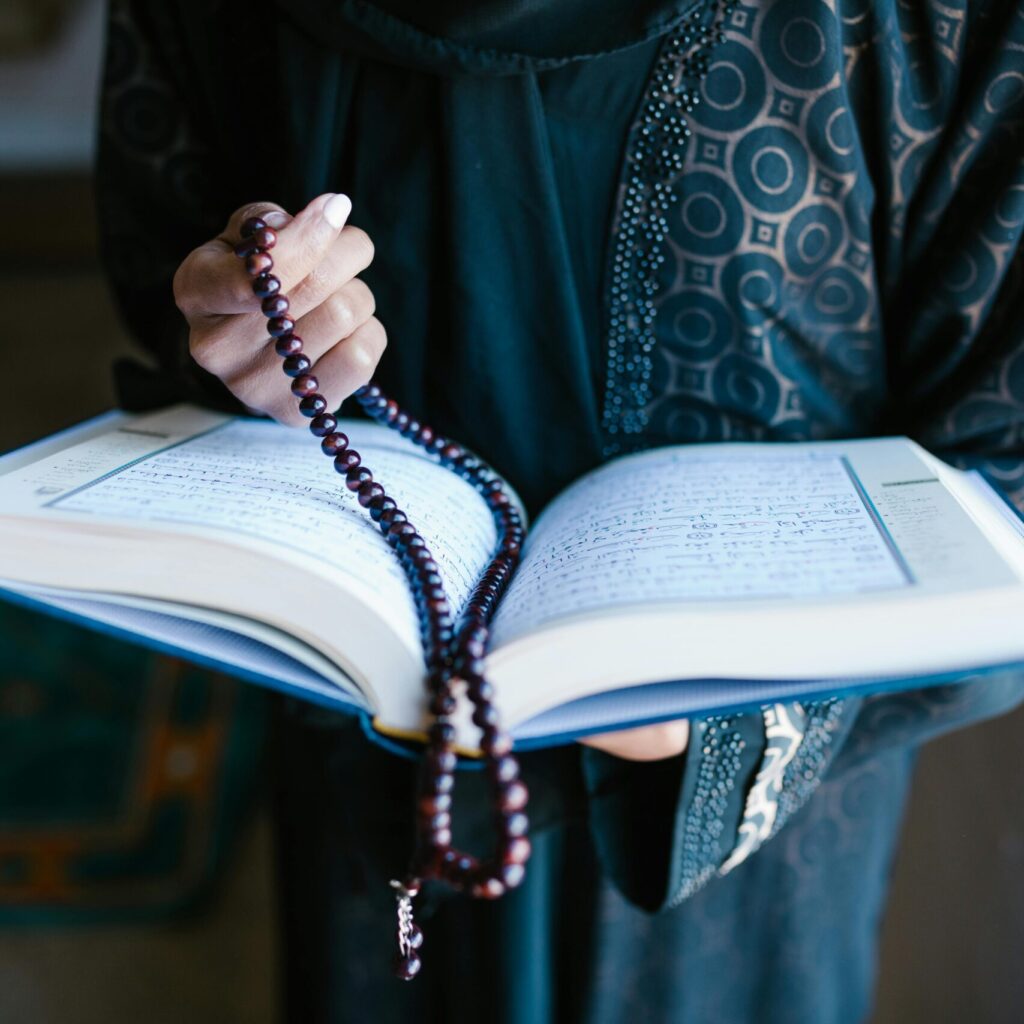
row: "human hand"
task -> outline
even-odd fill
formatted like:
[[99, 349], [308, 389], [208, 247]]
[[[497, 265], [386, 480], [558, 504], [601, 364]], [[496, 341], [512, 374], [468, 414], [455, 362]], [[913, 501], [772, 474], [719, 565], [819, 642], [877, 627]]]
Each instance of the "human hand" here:
[[685, 751], [688, 745], [690, 728], [688, 720], [683, 719], [674, 721], [588, 737], [579, 741], [584, 744], [621, 758], [633, 761], [653, 761], [677, 756]]
[[293, 217], [271, 202], [251, 203], [234, 212], [221, 235], [194, 250], [182, 263], [174, 278], [174, 299], [188, 322], [190, 352], [195, 362], [221, 380], [247, 408], [295, 426], [305, 423], [281, 374], [280, 360], [267, 333], [266, 322], [243, 265], [232, 250], [240, 239], [240, 225], [251, 216], [259, 216], [277, 232], [272, 273], [281, 280], [281, 291], [290, 301], [289, 316], [296, 321], [295, 333], [303, 339], [303, 350], [314, 363], [312, 371], [332, 411], [357, 388], [368, 382], [387, 344], [383, 325], [374, 317], [375, 301], [371, 291], [356, 275], [370, 265], [374, 248], [366, 232], [345, 224], [352, 205], [347, 196], [327, 193], [316, 198]]

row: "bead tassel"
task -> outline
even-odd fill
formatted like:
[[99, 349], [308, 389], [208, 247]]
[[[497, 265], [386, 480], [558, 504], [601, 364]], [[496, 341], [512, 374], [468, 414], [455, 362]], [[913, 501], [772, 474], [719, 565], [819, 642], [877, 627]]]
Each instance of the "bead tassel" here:
[[[411, 417], [371, 382], [352, 395], [370, 418], [397, 431], [473, 486], [489, 507], [499, 536], [495, 554], [477, 582], [458, 620], [426, 541], [365, 465], [329, 410], [292, 319], [270, 256], [278, 236], [261, 218], [253, 217], [244, 222], [235, 254], [244, 261], [286, 375], [313, 435], [321, 439], [321, 447], [395, 552], [409, 584], [419, 614], [431, 723], [418, 782], [416, 847], [407, 879], [392, 883], [397, 898], [398, 942], [395, 970], [398, 977], [409, 981], [420, 971], [423, 934], [413, 920], [412, 901], [424, 880], [439, 880], [479, 898], [495, 899], [522, 882], [530, 852], [526, 808], [528, 793], [512, 753], [512, 739], [502, 728], [484, 672], [491, 620], [519, 562], [525, 532], [522, 521], [503, 480], [478, 458]], [[454, 747], [455, 729], [450, 720], [456, 706], [456, 683], [461, 681], [473, 707], [472, 720], [481, 730], [480, 744], [494, 791], [498, 849], [492, 857], [482, 860], [452, 848], [452, 795], [457, 758]]]

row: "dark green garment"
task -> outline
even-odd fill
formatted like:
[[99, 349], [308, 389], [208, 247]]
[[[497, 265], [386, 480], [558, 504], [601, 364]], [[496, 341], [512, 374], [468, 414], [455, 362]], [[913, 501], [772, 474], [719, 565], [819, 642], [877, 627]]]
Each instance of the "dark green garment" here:
[[[378, 378], [407, 407], [491, 459], [535, 509], [611, 450], [672, 441], [821, 438], [905, 431], [945, 455], [983, 463], [1019, 494], [1024, 480], [1024, 314], [1019, 299], [1024, 185], [1019, 64], [1022, 4], [904, 6], [876, 0], [838, 16], [819, 0], [782, 0], [738, 7], [729, 15], [683, 139], [673, 92], [689, 7], [706, 23], [707, 4], [299, 2], [284, 5], [222, 3], [200, 17], [191, 6], [113, 4], [98, 184], [108, 266], [133, 330], [161, 363], [158, 376], [122, 368], [125, 400], [139, 405], [184, 396], [228, 403], [225, 391], [189, 364], [183, 329], [170, 301], [170, 275], [189, 249], [219, 231], [231, 209], [262, 196], [294, 209], [321, 191], [347, 191], [378, 252], [367, 277], [392, 340]], [[697, 722], [685, 757], [639, 766], [573, 747], [525, 756], [537, 845], [526, 886], [492, 906], [456, 900], [432, 908], [423, 978], [398, 988], [380, 965], [393, 925], [386, 879], [401, 871], [410, 846], [412, 774], [408, 765], [371, 747], [346, 723], [293, 710], [279, 719], [279, 809], [289, 1020], [578, 1022], [657, 1021], [857, 1022], [869, 1007], [875, 935], [915, 745], [934, 734], [1011, 707], [1023, 694], [1020, 677], [1001, 677], [897, 697], [779, 706], [758, 713]], [[758, 773], [782, 753], [789, 757], [769, 818], [751, 819], [744, 804]], [[457, 815], [471, 844], [486, 836], [486, 802], [478, 774], [462, 780]], [[744, 842], [750, 855], [729, 873], [721, 868]]]

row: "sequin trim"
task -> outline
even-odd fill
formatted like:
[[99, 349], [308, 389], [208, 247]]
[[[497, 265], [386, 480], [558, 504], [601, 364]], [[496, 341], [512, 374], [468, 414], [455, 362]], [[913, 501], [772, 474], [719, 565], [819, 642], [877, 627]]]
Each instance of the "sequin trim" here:
[[[670, 905], [676, 906], [701, 888], [716, 872], [728, 848], [722, 842], [725, 829], [725, 816], [729, 797], [736, 786], [742, 765], [741, 755], [745, 747], [745, 742], [728, 717], [710, 717], [697, 723], [701, 755], [693, 798], [687, 810], [681, 845], [680, 882]], [[732, 836], [726, 840], [731, 845]]]
[[704, 0], [666, 40], [656, 61], [630, 135], [620, 207], [612, 233], [607, 304], [606, 347], [607, 359], [602, 423], [606, 456], [641, 446], [647, 422], [646, 408], [651, 397], [652, 353], [656, 341], [655, 322], [661, 269], [666, 259], [663, 248], [669, 228], [668, 215], [680, 197], [673, 186], [683, 167], [685, 145], [691, 133], [685, 116], [699, 101], [699, 83], [707, 76], [713, 46], [724, 38], [721, 26], [736, 5], [734, 0]]

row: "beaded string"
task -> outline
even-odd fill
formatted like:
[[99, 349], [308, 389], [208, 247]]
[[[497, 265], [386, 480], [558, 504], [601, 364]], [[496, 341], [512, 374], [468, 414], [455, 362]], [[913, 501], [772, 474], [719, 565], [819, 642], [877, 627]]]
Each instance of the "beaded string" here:
[[[418, 613], [432, 721], [419, 774], [415, 849], [407, 877], [391, 882], [397, 901], [397, 934], [396, 975], [410, 981], [421, 969], [422, 931], [414, 921], [412, 902], [424, 880], [438, 880], [478, 898], [496, 899], [522, 882], [531, 850], [525, 808], [529, 797], [512, 750], [512, 738], [501, 729], [491, 686], [483, 676], [493, 614], [519, 562], [524, 534], [522, 519], [503, 480], [478, 458], [407, 414], [372, 383], [358, 389], [353, 396], [372, 420], [396, 430], [473, 486], [489, 507], [498, 533], [497, 549], [477, 582], [458, 620], [426, 541], [365, 465], [329, 410], [298, 335], [270, 255], [278, 235], [259, 217], [245, 221], [235, 253], [243, 259], [285, 374], [292, 379], [291, 390], [320, 445], [396, 554], [410, 587]], [[481, 730], [480, 745], [494, 792], [497, 850], [491, 857], [479, 859], [452, 847], [452, 806], [456, 757], [451, 717], [456, 708], [456, 684], [461, 681], [473, 706], [472, 721]]]

